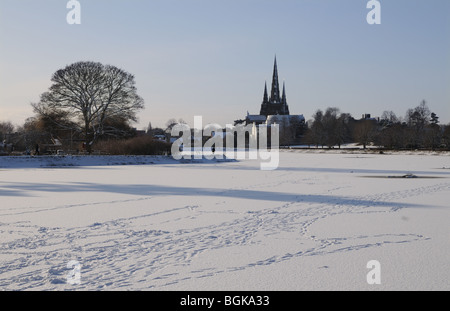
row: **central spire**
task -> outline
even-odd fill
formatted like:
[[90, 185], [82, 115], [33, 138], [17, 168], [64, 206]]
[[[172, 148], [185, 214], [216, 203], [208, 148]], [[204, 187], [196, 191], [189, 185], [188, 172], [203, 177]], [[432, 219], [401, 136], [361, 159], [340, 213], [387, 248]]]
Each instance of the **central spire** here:
[[277, 65], [276, 54], [275, 56], [274, 63], [273, 76], [272, 81], [272, 85], [270, 101], [273, 102], [278, 103], [281, 101], [280, 94], [279, 84], [278, 79], [278, 74]]
[[279, 85], [277, 64], [276, 55], [275, 55], [273, 71], [272, 85], [271, 94], [268, 98], [267, 83], [265, 83], [264, 90], [263, 101], [261, 105], [260, 114], [265, 116], [274, 115], [289, 115], [289, 109], [287, 104], [285, 86], [283, 82], [283, 88], [282, 92]]

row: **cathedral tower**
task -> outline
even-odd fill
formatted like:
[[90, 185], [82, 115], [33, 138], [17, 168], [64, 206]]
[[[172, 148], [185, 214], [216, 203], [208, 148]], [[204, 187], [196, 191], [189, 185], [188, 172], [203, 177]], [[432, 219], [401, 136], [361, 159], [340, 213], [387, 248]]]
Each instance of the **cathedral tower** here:
[[274, 67], [273, 71], [271, 93], [270, 98], [268, 98], [267, 89], [267, 82], [265, 85], [263, 100], [261, 106], [260, 115], [266, 115], [264, 116], [273, 115], [289, 115], [289, 110], [286, 99], [285, 89], [285, 85], [283, 82], [283, 88], [282, 95], [280, 95], [280, 89], [279, 85], [278, 76], [277, 61], [275, 56]]

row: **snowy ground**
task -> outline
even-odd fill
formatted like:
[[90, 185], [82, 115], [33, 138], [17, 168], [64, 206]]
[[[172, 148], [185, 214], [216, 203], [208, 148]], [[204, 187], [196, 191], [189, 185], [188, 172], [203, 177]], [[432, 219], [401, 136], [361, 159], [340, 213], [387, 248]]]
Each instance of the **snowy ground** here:
[[[183, 163], [158, 157], [46, 157], [0, 158], [0, 290], [437, 290], [450, 290], [450, 159], [450, 155], [349, 153], [281, 150], [279, 169], [272, 171], [260, 171], [258, 161]], [[366, 265], [371, 259], [380, 262], [381, 284], [369, 285], [365, 276], [371, 271]], [[68, 284], [68, 263], [75, 259], [80, 265], [79, 284]], [[415, 178], [402, 178], [408, 174], [414, 174]]]

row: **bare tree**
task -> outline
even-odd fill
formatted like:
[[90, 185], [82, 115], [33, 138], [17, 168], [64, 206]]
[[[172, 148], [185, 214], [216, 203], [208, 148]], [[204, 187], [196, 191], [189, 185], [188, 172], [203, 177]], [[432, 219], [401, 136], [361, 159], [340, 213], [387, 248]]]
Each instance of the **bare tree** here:
[[326, 110], [322, 120], [325, 132], [325, 144], [330, 148], [334, 147], [334, 146], [339, 144], [340, 140], [339, 138], [339, 134], [337, 130], [338, 128], [338, 122], [339, 108], [333, 107], [328, 107]]
[[408, 109], [406, 115], [406, 123], [410, 129], [409, 142], [410, 147], [419, 148], [424, 144], [424, 138], [425, 130], [430, 121], [431, 113], [429, 109], [425, 100], [423, 100], [418, 106], [413, 109]]
[[8, 136], [12, 134], [15, 128], [13, 124], [11, 122], [7, 121], [8, 122], [0, 122], [0, 152], [8, 151], [8, 144], [10, 144], [11, 143]]
[[326, 138], [325, 131], [323, 121], [323, 113], [321, 109], [317, 110], [313, 116], [313, 119], [312, 124], [308, 132], [308, 137], [309, 143], [316, 145], [316, 149], [320, 145], [324, 146], [325, 142], [325, 136]]
[[380, 121], [380, 122], [383, 126], [390, 125], [394, 124], [400, 121], [399, 119], [393, 111], [384, 111], [381, 116]]
[[354, 137], [357, 142], [363, 145], [363, 148], [366, 149], [367, 145], [373, 140], [375, 132], [376, 124], [374, 120], [366, 119], [358, 121], [355, 125], [354, 130]]
[[388, 149], [400, 148], [403, 147], [401, 139], [404, 133], [404, 129], [401, 124], [400, 120], [397, 116], [393, 111], [384, 111], [381, 116], [379, 123], [379, 132], [376, 138], [376, 142], [378, 145]]
[[324, 114], [321, 110], [317, 110], [313, 117], [313, 121], [310, 121], [312, 124], [307, 133], [306, 139], [309, 144], [315, 144], [318, 148], [318, 145], [326, 145], [331, 148], [337, 145], [340, 149], [341, 144], [351, 140], [350, 125], [353, 119], [349, 113], [340, 113], [340, 109], [336, 107], [328, 107]]
[[442, 140], [448, 151], [449, 149], [450, 151], [450, 124], [449, 124], [445, 126], [444, 125], [443, 134]]
[[15, 127], [14, 126], [10, 121], [5, 121], [7, 122], [0, 122], [0, 138], [2, 141], [6, 139], [6, 135], [9, 134], [11, 134], [14, 130]]
[[180, 117], [178, 121], [174, 118], [170, 118], [166, 123], [166, 127], [165, 131], [168, 132], [170, 132], [175, 125], [180, 124], [187, 124], [186, 121], [185, 121], [181, 118]]
[[337, 121], [336, 134], [338, 147], [341, 148], [341, 144], [351, 141], [352, 137], [352, 130], [351, 125], [353, 120], [354, 120], [350, 113], [341, 113]]
[[382, 146], [387, 149], [398, 149], [403, 148], [407, 145], [408, 133], [408, 129], [406, 125], [399, 122], [391, 123], [386, 123], [384, 119], [380, 121], [381, 124], [378, 135], [376, 135], [376, 141], [379, 146]]
[[125, 121], [136, 121], [136, 112], [144, 107], [143, 99], [137, 95], [134, 76], [116, 67], [93, 62], [77, 62], [55, 72], [51, 79], [53, 83], [47, 92], [43, 93], [39, 103], [31, 105], [38, 114], [51, 117], [50, 112], [54, 114], [64, 113], [73, 121], [77, 130], [84, 134], [87, 150], [89, 151], [94, 141], [109, 131], [114, 131], [114, 124], [121, 124]]

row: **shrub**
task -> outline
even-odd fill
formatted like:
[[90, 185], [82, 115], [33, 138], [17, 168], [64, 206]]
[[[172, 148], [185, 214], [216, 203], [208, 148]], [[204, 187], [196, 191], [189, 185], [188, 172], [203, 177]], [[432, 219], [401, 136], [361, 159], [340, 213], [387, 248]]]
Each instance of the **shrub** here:
[[114, 155], [165, 155], [169, 154], [170, 150], [170, 144], [164, 141], [156, 140], [149, 136], [141, 136], [123, 140], [113, 140], [101, 141], [95, 144], [93, 149], [101, 151], [103, 153]]

